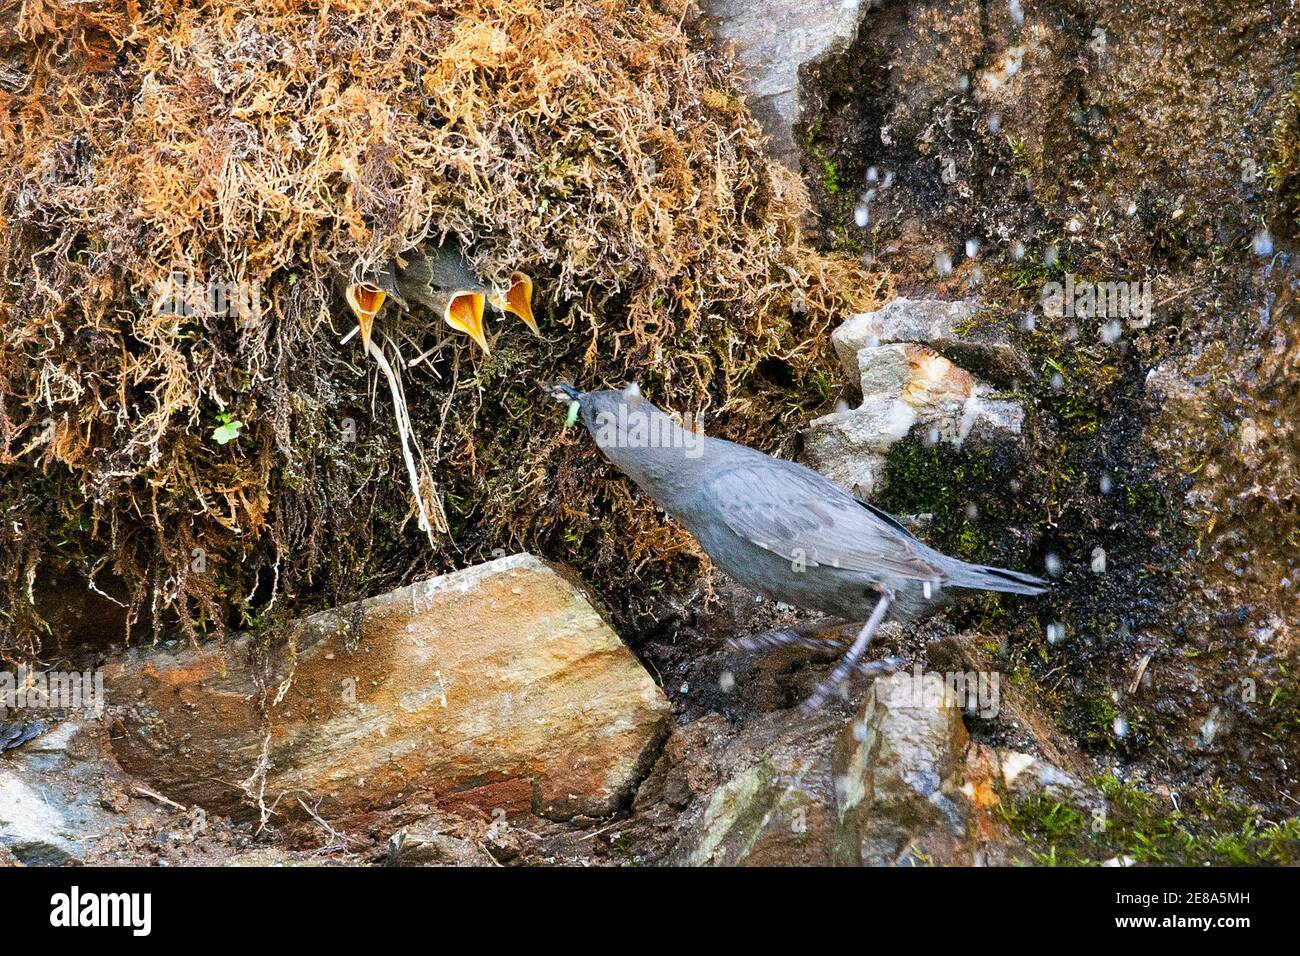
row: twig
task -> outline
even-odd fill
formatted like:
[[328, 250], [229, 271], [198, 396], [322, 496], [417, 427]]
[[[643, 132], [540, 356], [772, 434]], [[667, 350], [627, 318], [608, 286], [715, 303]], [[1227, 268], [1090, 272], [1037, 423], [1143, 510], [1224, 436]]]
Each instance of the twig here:
[[422, 494], [419, 474], [411, 448], [409, 437], [412, 431], [401, 386], [392, 367], [377, 344], [372, 339], [368, 344], [368, 352], [375, 360], [387, 379], [394, 404], [398, 431], [405, 463], [412, 492], [416, 500], [419, 517], [419, 528], [426, 533], [432, 546], [434, 542], [433, 531]]
[[189, 813], [189, 808], [181, 804], [147, 788], [142, 786], [137, 786], [133, 788], [133, 792], [143, 797], [145, 797], [185, 813]]
[[306, 804], [302, 798], [298, 796], [297, 801], [304, 811], [321, 827], [325, 830], [338, 845], [345, 846], [346, 842], [360, 843], [363, 842], [338, 832], [313, 809]]

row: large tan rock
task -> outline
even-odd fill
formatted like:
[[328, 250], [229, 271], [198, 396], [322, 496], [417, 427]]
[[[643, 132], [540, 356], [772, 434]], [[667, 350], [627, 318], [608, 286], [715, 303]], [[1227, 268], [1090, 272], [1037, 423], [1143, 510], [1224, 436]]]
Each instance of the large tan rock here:
[[[177, 800], [232, 814], [248, 808], [247, 791], [262, 793], [265, 805], [296, 806], [299, 797], [328, 817], [395, 804], [412, 797], [506, 813], [529, 811], [558, 819], [610, 812], [637, 782], [664, 731], [671, 705], [574, 582], [537, 558], [523, 553], [422, 582], [298, 621], [295, 649], [272, 654], [248, 636], [230, 643], [225, 652], [157, 649], [134, 651], [106, 673], [110, 711], [121, 724], [114, 746], [123, 766]], [[263, 753], [267, 727], [265, 789], [254, 772]]]

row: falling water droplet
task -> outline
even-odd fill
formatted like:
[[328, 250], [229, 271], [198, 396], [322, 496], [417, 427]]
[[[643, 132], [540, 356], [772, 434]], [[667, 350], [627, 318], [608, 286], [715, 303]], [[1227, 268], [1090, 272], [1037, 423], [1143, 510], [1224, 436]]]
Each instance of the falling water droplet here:
[[951, 274], [953, 267], [951, 256], [945, 252], [940, 252], [934, 256], [934, 268], [936, 273], [941, 277], [946, 277]]
[[1060, 557], [1054, 553], [1048, 553], [1044, 559], [1045, 569], [1048, 575], [1054, 577], [1059, 576], [1063, 566]]
[[854, 221], [856, 226], [860, 229], [864, 229], [869, 225], [870, 219], [869, 207], [865, 201], [859, 203], [854, 210]]
[[1050, 385], [1053, 391], [1060, 392], [1065, 386], [1065, 380], [1063, 374], [1056, 372], [1052, 374], [1050, 381]]
[[975, 238], [970, 238], [965, 241], [964, 247], [967, 258], [975, 258], [979, 253], [981, 246], [979, 240]]
[[1109, 345], [1114, 344], [1119, 340], [1123, 332], [1123, 324], [1117, 319], [1112, 319], [1104, 324], [1101, 329], [1100, 334], [1101, 338], [1104, 343]]
[[719, 689], [725, 693], [729, 693], [735, 688], [735, 678], [733, 673], [729, 671], [723, 671], [719, 677]]
[[1262, 229], [1260, 232], [1256, 233], [1252, 240], [1252, 249], [1255, 254], [1261, 256], [1270, 256], [1273, 252], [1274, 246], [1272, 237], [1267, 229]]
[[872, 166], [866, 170], [865, 181], [868, 183], [873, 183], [878, 181], [879, 177], [878, 167]]
[[1046, 638], [1049, 644], [1054, 645], [1060, 643], [1065, 638], [1065, 625], [1061, 622], [1049, 623], [1046, 629]]
[[1104, 548], [1099, 546], [1094, 548], [1091, 554], [1090, 566], [1093, 573], [1101, 574], [1106, 572], [1107, 568], [1107, 557]]
[[1025, 244], [1021, 241], [1015, 241], [1011, 248], [1011, 253], [1013, 260], [1018, 261], [1022, 260], [1025, 254]]
[[1121, 715], [1117, 715], [1114, 719], [1112, 725], [1112, 730], [1115, 737], [1119, 739], [1123, 739], [1127, 737], [1129, 732], [1129, 723], [1127, 719]]
[[1111, 478], [1108, 474], [1103, 474], [1100, 478], [1098, 484], [1099, 490], [1101, 494], [1106, 495], [1110, 494], [1113, 489], [1113, 482]]
[[1059, 248], [1054, 244], [1048, 246], [1044, 251], [1044, 265], [1049, 268], [1055, 267], [1059, 261]]

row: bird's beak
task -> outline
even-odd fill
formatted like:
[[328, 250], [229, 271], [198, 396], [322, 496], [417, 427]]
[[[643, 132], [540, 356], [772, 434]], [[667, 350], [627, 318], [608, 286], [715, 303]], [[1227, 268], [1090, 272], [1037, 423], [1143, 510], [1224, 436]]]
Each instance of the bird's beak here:
[[558, 402], [567, 403], [580, 400], [583, 393], [571, 385], [563, 383], [557, 383], [546, 387], [551, 398]]
[[490, 349], [486, 340], [483, 325], [483, 319], [485, 304], [485, 295], [480, 292], [467, 291], [452, 293], [444, 312], [444, 318], [448, 325], [471, 336], [486, 354], [490, 354]]
[[497, 309], [517, 315], [529, 328], [534, 334], [540, 336], [540, 331], [534, 316], [532, 306], [533, 282], [529, 276], [522, 272], [516, 271], [511, 274], [509, 289], [504, 296], [494, 295], [492, 303]]
[[387, 294], [377, 286], [369, 283], [350, 284], [346, 289], [345, 296], [358, 321], [363, 350], [368, 352], [374, 318], [385, 302]]

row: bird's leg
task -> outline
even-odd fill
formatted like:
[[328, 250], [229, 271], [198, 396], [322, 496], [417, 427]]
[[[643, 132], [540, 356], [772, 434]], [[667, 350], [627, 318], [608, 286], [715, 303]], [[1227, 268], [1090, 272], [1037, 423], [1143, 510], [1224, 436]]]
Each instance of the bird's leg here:
[[800, 707], [801, 713], [808, 714], [822, 707], [829, 698], [837, 693], [840, 687], [858, 667], [858, 663], [867, 650], [873, 637], [886, 615], [894, 600], [892, 591], [882, 591], [881, 596], [874, 610], [849, 649], [837, 663], [828, 677], [817, 685], [810, 697]]
[[822, 653], [837, 650], [844, 645], [841, 639], [824, 639], [813, 636], [828, 629], [825, 621], [818, 622], [798, 624], [790, 628], [769, 631], [740, 638], [731, 639], [728, 643], [734, 649], [746, 652], [775, 650], [784, 647], [793, 646]]

